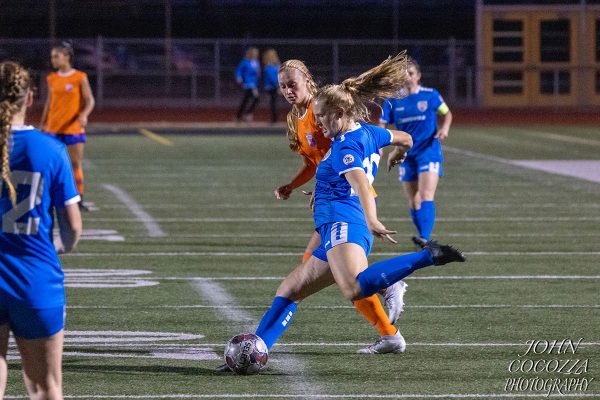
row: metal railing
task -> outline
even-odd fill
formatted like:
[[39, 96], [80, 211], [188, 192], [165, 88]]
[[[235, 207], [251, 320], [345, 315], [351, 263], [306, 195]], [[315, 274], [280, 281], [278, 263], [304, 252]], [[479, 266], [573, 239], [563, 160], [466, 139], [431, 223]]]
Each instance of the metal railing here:
[[[177, 106], [226, 105], [238, 104], [241, 92], [234, 79], [234, 71], [248, 46], [256, 46], [261, 50], [271, 47], [277, 50], [282, 60], [294, 58], [304, 60], [320, 84], [334, 83], [372, 67], [388, 56], [404, 49], [421, 63], [424, 85], [437, 88], [450, 104], [474, 105], [475, 42], [452, 39], [397, 41], [389, 40], [251, 39], [142, 39], [99, 37], [95, 39], [74, 39], [75, 51], [75, 67], [88, 72], [98, 106]], [[0, 39], [0, 59], [16, 59], [39, 74], [40, 80], [50, 71], [49, 55], [51, 43], [48, 39]], [[44, 96], [45, 85], [39, 86]]]

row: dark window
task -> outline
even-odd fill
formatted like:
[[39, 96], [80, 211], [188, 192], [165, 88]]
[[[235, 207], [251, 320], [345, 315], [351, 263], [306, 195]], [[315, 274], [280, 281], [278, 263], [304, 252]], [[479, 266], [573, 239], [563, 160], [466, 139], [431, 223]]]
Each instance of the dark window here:
[[598, 94], [600, 94], [600, 71], [597, 71], [596, 74], [596, 82], [595, 87], [597, 95]]
[[540, 24], [540, 54], [541, 62], [566, 62], [570, 61], [570, 21], [567, 19], [559, 19], [561, 20], [541, 21]]
[[596, 19], [596, 39], [595, 43], [596, 51], [596, 62], [600, 62], [600, 19]]
[[498, 32], [515, 31], [522, 32], [523, 28], [523, 21], [517, 20], [500, 20], [496, 19], [493, 23], [493, 28], [494, 32]]
[[523, 62], [523, 21], [519, 20], [506, 20], [496, 19], [493, 23], [493, 62]]
[[504, 94], [523, 94], [523, 73], [519, 71], [496, 71], [493, 75], [493, 93], [501, 95]]
[[546, 71], [540, 73], [540, 94], [566, 94], [570, 93], [570, 73], [567, 71]]

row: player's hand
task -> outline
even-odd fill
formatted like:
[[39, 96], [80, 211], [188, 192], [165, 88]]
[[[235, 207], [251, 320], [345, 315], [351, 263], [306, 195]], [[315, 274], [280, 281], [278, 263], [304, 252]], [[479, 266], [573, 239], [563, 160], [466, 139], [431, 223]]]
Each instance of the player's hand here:
[[368, 222], [369, 229], [374, 236], [383, 240], [386, 240], [397, 245], [397, 241], [390, 236], [397, 233], [397, 231], [388, 230], [378, 219], [372, 222]]
[[86, 127], [88, 122], [88, 119], [86, 115], [80, 114], [78, 117], [78, 121], [82, 127]]
[[406, 157], [407, 153], [400, 150], [400, 147], [396, 147], [389, 153], [387, 161], [388, 172], [394, 167], [399, 164], [403, 162]]
[[305, 195], [310, 196], [309, 202], [309, 206], [312, 211], [314, 212], [314, 203], [315, 201], [314, 194], [313, 192], [309, 192], [302, 190], [302, 193]]
[[442, 128], [440, 128], [437, 132], [435, 136], [437, 138], [441, 141], [448, 137], [448, 129]]
[[280, 200], [287, 200], [290, 196], [293, 190], [290, 185], [283, 185], [275, 190], [274, 193], [275, 197]]

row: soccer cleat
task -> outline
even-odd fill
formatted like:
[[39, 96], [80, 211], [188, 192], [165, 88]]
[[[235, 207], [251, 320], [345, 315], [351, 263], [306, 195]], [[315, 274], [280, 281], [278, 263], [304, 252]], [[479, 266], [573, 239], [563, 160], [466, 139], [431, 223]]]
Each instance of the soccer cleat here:
[[215, 372], [220, 373], [228, 373], [233, 372], [225, 362], [224, 364], [220, 365], [215, 368]]
[[382, 336], [373, 344], [366, 347], [357, 351], [357, 353], [362, 354], [375, 354], [396, 353], [400, 353], [404, 352], [406, 347], [406, 343], [403, 337], [398, 330], [395, 335]]
[[459, 250], [450, 245], [440, 245], [437, 241], [433, 240], [428, 240], [424, 247], [425, 250], [429, 251], [433, 259], [434, 265], [443, 265], [452, 262], [464, 262], [466, 259], [462, 251]]
[[411, 239], [412, 241], [418, 248], [423, 249], [425, 246], [427, 242], [427, 240], [423, 238], [415, 236], [414, 235]]
[[387, 288], [384, 294], [385, 305], [388, 310], [388, 316], [390, 324], [394, 324], [400, 316], [404, 309], [404, 303], [403, 298], [408, 286], [404, 281], [399, 281]]

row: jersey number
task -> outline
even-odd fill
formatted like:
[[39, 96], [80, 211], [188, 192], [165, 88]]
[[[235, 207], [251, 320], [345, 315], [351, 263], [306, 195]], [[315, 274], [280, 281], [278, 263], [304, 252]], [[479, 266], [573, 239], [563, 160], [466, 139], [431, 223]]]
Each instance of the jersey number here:
[[[43, 180], [40, 172], [20, 171], [11, 171], [11, 180], [19, 192], [19, 186], [29, 186], [29, 193], [27, 197], [18, 203], [11, 209], [2, 216], [2, 231], [5, 233], [33, 235], [38, 233], [40, 218], [28, 217], [26, 222], [16, 222], [20, 219], [42, 201], [43, 187]], [[0, 188], [0, 194], [4, 189], [4, 183], [2, 180]]]
[[[374, 178], [373, 169], [374, 171], [374, 166], [377, 168], [379, 164], [381, 158], [379, 154], [375, 153], [373, 153], [369, 158], [365, 158], [363, 161], [363, 167], [366, 168], [366, 174], [370, 184], [373, 184]], [[375, 174], [377, 170], [375, 169]]]

